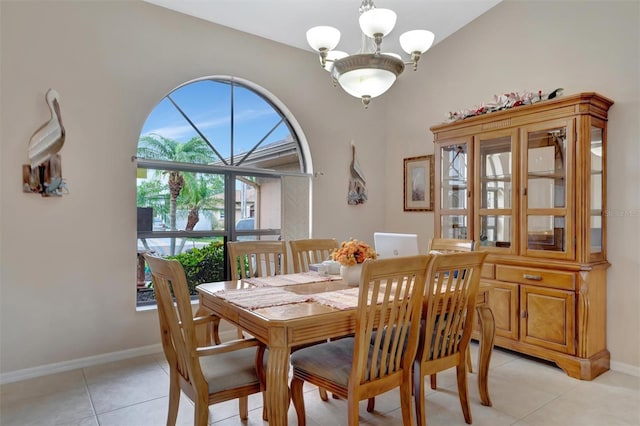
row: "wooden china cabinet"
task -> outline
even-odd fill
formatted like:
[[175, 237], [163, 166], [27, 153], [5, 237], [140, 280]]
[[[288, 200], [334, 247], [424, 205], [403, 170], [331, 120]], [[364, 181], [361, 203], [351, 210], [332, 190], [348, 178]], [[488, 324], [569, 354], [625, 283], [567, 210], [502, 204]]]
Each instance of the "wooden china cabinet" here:
[[435, 237], [475, 239], [478, 249], [489, 252], [483, 271], [482, 284], [491, 287], [490, 300], [496, 323], [496, 345], [554, 362], [572, 377], [590, 380], [609, 369], [610, 355], [606, 347], [606, 270], [609, 266], [606, 255], [606, 143], [607, 111], [614, 102], [596, 93], [581, 93], [431, 127], [435, 145]]

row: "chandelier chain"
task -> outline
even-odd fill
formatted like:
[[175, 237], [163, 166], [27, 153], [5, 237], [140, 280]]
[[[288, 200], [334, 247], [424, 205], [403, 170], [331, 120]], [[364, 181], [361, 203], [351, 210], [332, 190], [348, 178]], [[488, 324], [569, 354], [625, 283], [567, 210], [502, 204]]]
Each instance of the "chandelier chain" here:
[[359, 13], [362, 14], [370, 10], [375, 8], [375, 6], [373, 2], [373, 0], [362, 0], [361, 6], [359, 8]]

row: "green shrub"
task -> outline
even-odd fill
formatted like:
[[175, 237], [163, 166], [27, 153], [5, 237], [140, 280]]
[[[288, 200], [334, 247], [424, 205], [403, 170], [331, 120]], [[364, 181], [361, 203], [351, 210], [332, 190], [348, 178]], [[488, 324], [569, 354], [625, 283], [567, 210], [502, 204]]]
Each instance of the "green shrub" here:
[[188, 283], [190, 294], [194, 295], [197, 294], [195, 287], [200, 284], [207, 282], [224, 281], [224, 247], [222, 242], [213, 242], [208, 245], [201, 248], [194, 248], [184, 253], [173, 256], [166, 256], [170, 259], [176, 259], [182, 264]]

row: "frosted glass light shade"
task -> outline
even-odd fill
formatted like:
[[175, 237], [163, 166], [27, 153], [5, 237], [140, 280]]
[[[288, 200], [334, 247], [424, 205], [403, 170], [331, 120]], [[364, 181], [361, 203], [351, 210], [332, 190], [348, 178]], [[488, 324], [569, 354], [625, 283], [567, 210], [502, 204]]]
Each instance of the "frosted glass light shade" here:
[[319, 51], [323, 49], [330, 50], [334, 49], [337, 45], [340, 39], [340, 31], [335, 28], [328, 26], [317, 26], [308, 30], [306, 34], [307, 40], [309, 44], [314, 50]]
[[398, 75], [402, 73], [404, 69], [404, 65], [403, 61], [389, 55], [379, 54], [355, 54], [339, 60], [335, 62], [332, 71], [332, 76], [346, 92], [355, 97], [362, 98], [374, 98], [386, 92], [394, 83]]
[[[324, 69], [329, 72], [333, 71], [332, 70], [334, 61], [344, 58], [348, 56], [348, 53], [342, 51], [336, 50], [332, 50], [327, 53], [326, 62], [324, 66]], [[319, 59], [322, 64], [322, 58], [319, 58]]]
[[412, 30], [402, 34], [399, 39], [401, 46], [406, 53], [411, 54], [414, 52], [418, 52], [423, 53], [430, 48], [433, 43], [435, 36], [433, 32], [426, 30]]
[[395, 25], [397, 17], [396, 13], [389, 9], [375, 8], [361, 14], [359, 18], [359, 22], [362, 32], [370, 38], [374, 38], [375, 34], [381, 34], [383, 37], [392, 31]]
[[359, 69], [348, 72], [340, 76], [338, 80], [341, 87], [349, 94], [360, 99], [364, 96], [369, 96], [372, 98], [379, 96], [388, 90], [392, 86], [396, 79], [396, 75], [392, 72], [380, 69], [368, 68], [370, 69]]

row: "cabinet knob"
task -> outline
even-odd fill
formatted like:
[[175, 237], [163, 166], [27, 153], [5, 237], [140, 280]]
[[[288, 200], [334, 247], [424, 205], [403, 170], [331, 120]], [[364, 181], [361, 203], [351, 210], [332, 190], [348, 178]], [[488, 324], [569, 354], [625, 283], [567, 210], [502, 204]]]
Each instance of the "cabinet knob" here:
[[521, 310], [521, 317], [523, 318], [527, 318], [527, 313], [524, 309], [522, 312]]

